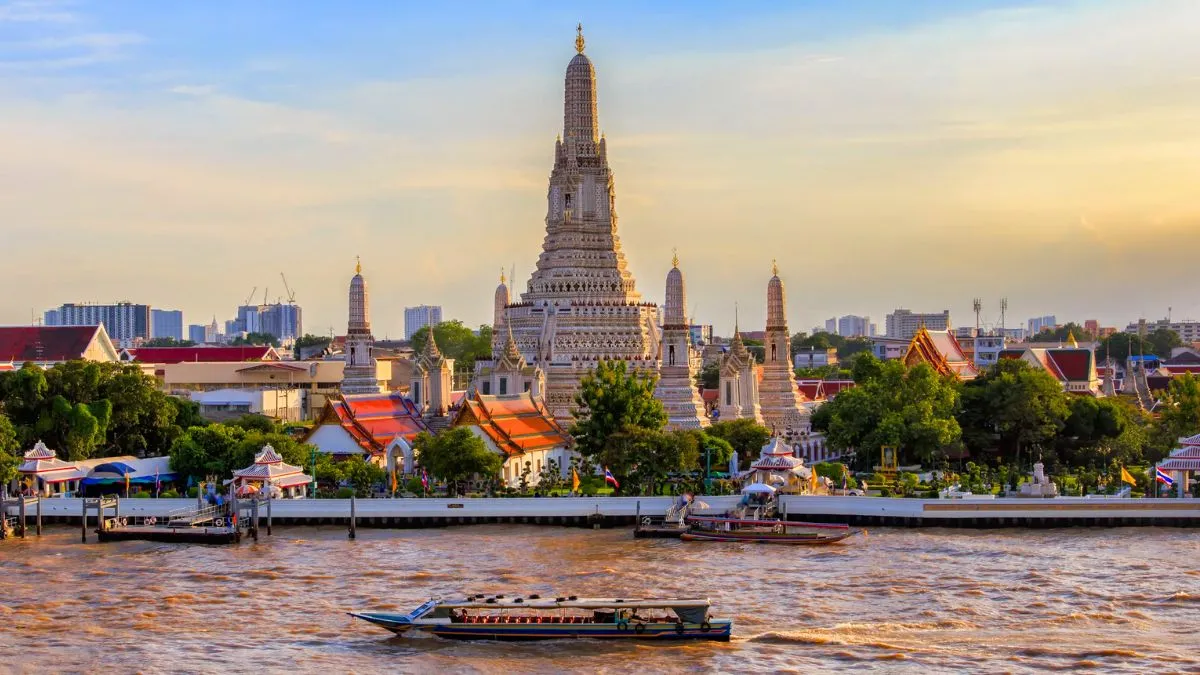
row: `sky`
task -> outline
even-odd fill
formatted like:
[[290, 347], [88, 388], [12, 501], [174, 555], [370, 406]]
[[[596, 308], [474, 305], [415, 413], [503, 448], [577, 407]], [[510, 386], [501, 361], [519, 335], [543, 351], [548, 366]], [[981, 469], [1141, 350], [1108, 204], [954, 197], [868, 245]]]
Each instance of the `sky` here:
[[744, 331], [761, 326], [773, 258], [787, 287], [790, 328], [807, 331], [833, 315], [866, 314], [880, 325], [894, 308], [951, 312], [955, 325], [973, 325], [972, 298], [982, 298], [984, 324], [998, 323], [1000, 298], [1007, 297], [1009, 327], [1044, 314], [1121, 326], [1140, 317], [1200, 318], [1196, 260], [1200, 245], [1200, 4], [1191, 0], [1052, 2], [681, 2], [335, 3], [311, 1], [207, 2], [0, 0], [0, 324], [22, 323], [63, 302], [128, 300], [183, 311], [187, 324], [229, 319], [250, 294], [283, 297], [282, 271], [304, 312], [306, 332], [344, 334], [354, 256], [362, 256], [376, 337], [403, 335], [403, 307], [431, 303], [472, 326], [488, 322], [500, 269], [513, 267], [522, 288], [540, 252], [554, 139], [561, 129], [563, 75], [580, 21], [598, 77], [600, 124], [607, 134], [622, 244], [644, 299], [661, 303], [673, 248], [678, 250], [693, 318], [728, 334], [737, 302]]

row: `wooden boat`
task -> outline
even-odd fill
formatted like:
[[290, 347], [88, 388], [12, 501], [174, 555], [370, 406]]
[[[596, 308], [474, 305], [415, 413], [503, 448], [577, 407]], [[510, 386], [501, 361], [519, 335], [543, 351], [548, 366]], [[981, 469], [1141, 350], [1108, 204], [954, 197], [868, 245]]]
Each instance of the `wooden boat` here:
[[430, 600], [408, 614], [350, 612], [351, 616], [365, 620], [398, 634], [414, 631], [427, 633], [449, 639], [514, 641], [593, 638], [598, 639], [678, 640], [691, 639], [729, 641], [733, 620], [712, 618], [709, 614], [710, 602], [706, 599], [619, 599], [564, 597], [542, 599], [539, 595], [516, 597], [474, 595], [460, 601]]
[[839, 542], [864, 531], [850, 529], [848, 525], [775, 520], [753, 520], [719, 517], [696, 516], [687, 518], [689, 529], [680, 535], [680, 539], [688, 541], [735, 542], [799, 545], [825, 545]]

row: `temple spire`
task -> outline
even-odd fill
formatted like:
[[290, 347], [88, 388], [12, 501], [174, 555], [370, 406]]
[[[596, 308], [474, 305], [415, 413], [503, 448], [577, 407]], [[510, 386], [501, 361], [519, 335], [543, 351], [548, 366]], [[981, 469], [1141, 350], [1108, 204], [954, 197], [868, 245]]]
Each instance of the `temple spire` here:
[[679, 259], [677, 253], [677, 249], [673, 248], [673, 253], [672, 266], [677, 269], [679, 265]]
[[360, 256], [356, 256], [356, 264], [355, 273], [357, 274], [361, 274], [361, 261]]

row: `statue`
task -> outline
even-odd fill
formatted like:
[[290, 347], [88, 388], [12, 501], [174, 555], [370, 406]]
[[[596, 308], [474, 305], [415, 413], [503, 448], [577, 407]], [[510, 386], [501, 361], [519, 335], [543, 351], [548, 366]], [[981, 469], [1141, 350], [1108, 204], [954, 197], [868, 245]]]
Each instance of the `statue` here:
[[1045, 497], [1049, 498], [1058, 496], [1058, 490], [1056, 485], [1050, 481], [1048, 477], [1044, 474], [1044, 464], [1040, 461], [1034, 464], [1032, 478], [1031, 482], [1022, 484], [1019, 491], [1020, 497]]

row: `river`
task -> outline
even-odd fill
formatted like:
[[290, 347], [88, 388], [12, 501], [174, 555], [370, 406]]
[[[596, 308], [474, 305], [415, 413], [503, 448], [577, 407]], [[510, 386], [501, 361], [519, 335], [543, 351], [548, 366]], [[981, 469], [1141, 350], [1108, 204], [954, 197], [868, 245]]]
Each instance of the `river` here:
[[[749, 672], [873, 670], [887, 673], [958, 670], [1023, 672], [1092, 666], [1104, 672], [1200, 671], [1200, 533], [1186, 529], [954, 530], [874, 529], [855, 545], [803, 548], [632, 539], [630, 531], [489, 525], [427, 530], [360, 530], [352, 542], [341, 528], [276, 527], [275, 536], [224, 548], [140, 542], [80, 544], [77, 530], [53, 527], [40, 539], [0, 542], [0, 672], [50, 672], [350, 672]], [[436, 638], [400, 638], [344, 614], [349, 610], [407, 611], [429, 597], [477, 592], [517, 594], [644, 595], [709, 596], [717, 615], [735, 618], [732, 642], [657, 645], [580, 642], [510, 644], [449, 642]]]

